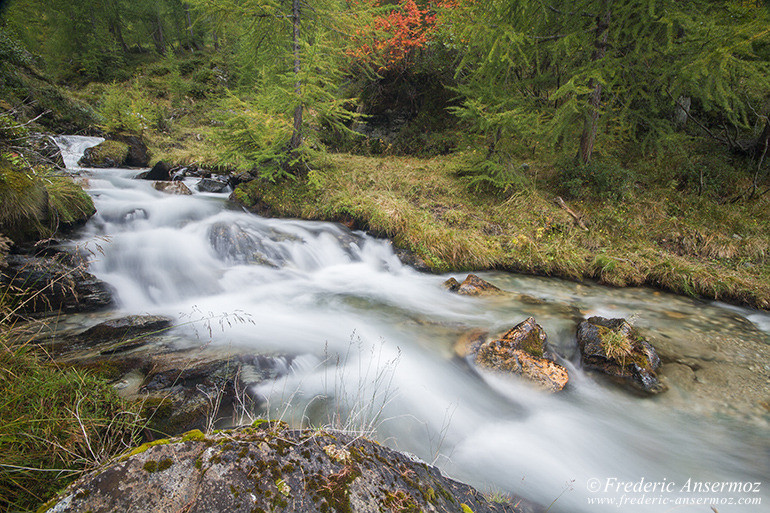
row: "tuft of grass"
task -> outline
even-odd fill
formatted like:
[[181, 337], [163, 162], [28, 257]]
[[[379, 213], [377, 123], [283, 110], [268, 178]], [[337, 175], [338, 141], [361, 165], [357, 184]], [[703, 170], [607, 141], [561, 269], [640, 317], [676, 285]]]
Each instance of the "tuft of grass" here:
[[630, 355], [632, 351], [632, 344], [626, 335], [619, 330], [608, 330], [602, 334], [602, 348], [606, 356], [610, 359], [620, 362], [624, 362], [626, 357]]
[[23, 158], [15, 154], [5, 154], [0, 157], [0, 230], [17, 243], [52, 236], [58, 228], [86, 221], [96, 211], [89, 195], [69, 177], [54, 174], [45, 169], [30, 167]]

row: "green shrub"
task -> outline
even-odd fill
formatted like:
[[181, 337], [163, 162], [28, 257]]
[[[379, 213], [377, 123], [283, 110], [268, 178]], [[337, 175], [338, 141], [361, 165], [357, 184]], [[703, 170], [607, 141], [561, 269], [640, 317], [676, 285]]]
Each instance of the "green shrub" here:
[[531, 183], [524, 174], [514, 167], [513, 163], [496, 155], [489, 158], [483, 158], [475, 154], [459, 166], [457, 175], [465, 180], [470, 190], [476, 193], [483, 193], [502, 194], [530, 187]]
[[562, 163], [559, 188], [564, 195], [571, 198], [623, 199], [629, 194], [634, 183], [632, 175], [629, 171], [612, 159], [594, 161], [588, 164], [577, 164], [569, 161]]
[[109, 132], [127, 132], [140, 134], [149, 127], [153, 117], [154, 106], [142, 95], [137, 86], [129, 90], [122, 86], [114, 84], [107, 87], [101, 100], [99, 112], [102, 122], [102, 128]]
[[223, 164], [235, 167], [240, 170], [250, 170], [256, 167], [261, 177], [272, 181], [290, 175], [283, 167], [288, 158], [287, 149], [291, 136], [292, 126], [284, 116], [268, 113], [232, 95], [221, 102], [222, 110], [218, 116], [222, 126], [215, 132]]

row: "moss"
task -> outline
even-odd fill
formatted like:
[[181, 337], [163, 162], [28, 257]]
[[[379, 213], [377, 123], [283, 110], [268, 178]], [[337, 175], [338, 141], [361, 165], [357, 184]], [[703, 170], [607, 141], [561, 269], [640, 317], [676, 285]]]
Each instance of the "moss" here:
[[197, 458], [194, 465], [197, 470], [202, 470], [203, 462], [201, 458], [199, 458], [201, 457]]
[[129, 152], [129, 148], [127, 144], [117, 141], [107, 140], [94, 147], [87, 150], [84, 156], [84, 164], [96, 167], [118, 167], [123, 164], [127, 157]]
[[145, 443], [129, 451], [121, 457], [121, 461], [124, 461], [131, 457], [135, 455], [140, 454], [148, 450], [149, 448], [160, 445], [165, 445], [171, 443], [171, 439], [162, 439], [158, 440]]
[[463, 503], [459, 506], [461, 506], [461, 509], [462, 513], [474, 513], [473, 511], [467, 504]]
[[182, 442], [193, 441], [206, 441], [206, 436], [200, 430], [195, 429], [182, 434]]
[[154, 460], [149, 460], [143, 465], [143, 469], [147, 472], [152, 473], [156, 472], [158, 467], [158, 463]]
[[422, 511], [412, 496], [403, 490], [398, 490], [395, 492], [390, 492], [386, 493], [383, 504], [394, 513], [417, 513]]

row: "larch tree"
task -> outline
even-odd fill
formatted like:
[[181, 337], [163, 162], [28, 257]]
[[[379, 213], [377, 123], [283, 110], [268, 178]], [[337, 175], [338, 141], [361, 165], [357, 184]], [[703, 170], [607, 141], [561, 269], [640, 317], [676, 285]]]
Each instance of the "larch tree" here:
[[463, 80], [466, 102], [456, 113], [492, 137], [493, 145], [502, 137], [549, 139], [557, 146], [576, 141], [578, 162], [590, 163], [598, 138], [624, 142], [647, 143], [674, 129], [672, 119], [678, 97], [685, 95], [692, 98], [694, 110], [713, 116], [720, 116], [734, 129], [749, 128], [749, 113], [768, 90], [768, 61], [759, 53], [767, 50], [770, 22], [766, 5], [755, 2], [721, 1], [632, 0], [625, 2], [610, 0], [547, 1], [495, 0], [488, 2], [467, 2], [457, 9], [450, 43], [463, 47], [464, 58], [457, 75]]

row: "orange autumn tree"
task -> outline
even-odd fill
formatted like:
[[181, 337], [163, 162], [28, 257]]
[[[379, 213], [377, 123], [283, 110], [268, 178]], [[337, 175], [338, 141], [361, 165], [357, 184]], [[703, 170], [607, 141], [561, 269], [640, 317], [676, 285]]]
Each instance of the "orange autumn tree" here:
[[363, 64], [374, 65], [381, 71], [405, 68], [411, 64], [415, 51], [424, 47], [436, 31], [437, 25], [437, 11], [442, 8], [454, 8], [458, 0], [436, 0], [420, 6], [415, 0], [399, 0], [396, 5], [389, 4], [386, 0], [362, 0], [371, 2], [373, 7], [383, 13], [374, 16], [373, 21], [356, 32], [356, 45], [348, 52], [352, 57]]

